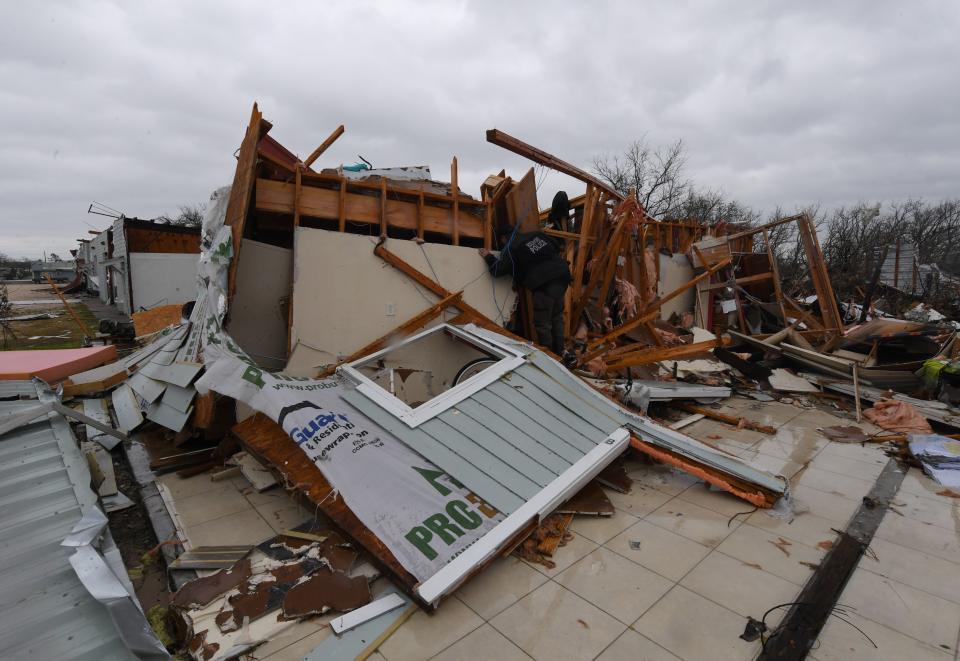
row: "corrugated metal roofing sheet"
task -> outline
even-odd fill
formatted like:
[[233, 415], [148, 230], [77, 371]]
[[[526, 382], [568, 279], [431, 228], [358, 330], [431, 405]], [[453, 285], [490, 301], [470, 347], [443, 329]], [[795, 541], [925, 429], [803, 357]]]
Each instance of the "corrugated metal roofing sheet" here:
[[0, 400], [31, 399], [37, 399], [37, 392], [35, 387], [30, 380], [0, 380]]
[[[48, 419], [31, 423], [0, 437], [0, 656], [6, 659], [135, 659], [123, 642], [106, 608], [89, 594], [80, 581], [68, 560], [73, 550], [59, 545], [81, 517], [81, 509], [95, 504], [96, 497], [89, 487], [89, 474], [68, 424], [61, 415], [51, 415]], [[0, 417], [36, 406], [36, 402], [1, 401]]]

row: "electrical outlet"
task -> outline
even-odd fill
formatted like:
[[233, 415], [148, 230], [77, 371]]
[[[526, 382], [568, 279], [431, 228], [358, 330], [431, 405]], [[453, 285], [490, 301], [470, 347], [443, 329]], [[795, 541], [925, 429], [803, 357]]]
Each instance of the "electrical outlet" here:
[[386, 316], [396, 316], [396, 308], [395, 303], [386, 303], [385, 308], [385, 312]]

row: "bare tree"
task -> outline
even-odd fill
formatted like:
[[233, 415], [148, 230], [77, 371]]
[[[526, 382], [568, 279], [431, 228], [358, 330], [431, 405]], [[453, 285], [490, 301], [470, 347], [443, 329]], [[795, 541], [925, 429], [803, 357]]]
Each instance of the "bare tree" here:
[[172, 225], [191, 227], [198, 227], [202, 225], [205, 209], [205, 205], [200, 204], [196, 205], [181, 205], [178, 207], [179, 213], [175, 216], [168, 216], [166, 215], [160, 216], [155, 220]]
[[596, 157], [593, 163], [594, 172], [620, 193], [625, 195], [633, 188], [636, 192], [639, 200], [652, 217], [676, 217], [693, 188], [685, 173], [686, 157], [682, 139], [664, 147], [653, 148], [643, 139], [633, 141], [622, 156]]

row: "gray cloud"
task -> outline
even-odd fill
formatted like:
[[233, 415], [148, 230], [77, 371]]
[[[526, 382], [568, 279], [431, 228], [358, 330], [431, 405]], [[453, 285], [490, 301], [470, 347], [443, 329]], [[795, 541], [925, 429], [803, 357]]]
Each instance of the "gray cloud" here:
[[[96, 199], [133, 215], [150, 217], [205, 200], [212, 189], [232, 179], [233, 157], [255, 99], [275, 126], [274, 137], [305, 156], [340, 122], [348, 131], [321, 160], [326, 165], [355, 161], [358, 153], [379, 165], [429, 164], [437, 178], [447, 178], [451, 155], [458, 155], [462, 186], [475, 194], [483, 177], [502, 168], [520, 176], [531, 164], [484, 141], [484, 129], [496, 126], [583, 166], [643, 135], [653, 144], [686, 141], [690, 176], [702, 187], [717, 189], [760, 210], [820, 203], [827, 207], [865, 200], [956, 197], [960, 163], [960, 87], [958, 83], [960, 4], [943, 2], [753, 3], [703, 2], [650, 3], [360, 2], [283, 4], [227, 1], [196, 3], [11, 3], [0, 26], [0, 228], [0, 252], [37, 256], [42, 250], [64, 252], [90, 228], [107, 224], [84, 211]], [[539, 197], [545, 206], [557, 188], [581, 189], [563, 175], [544, 173]]]

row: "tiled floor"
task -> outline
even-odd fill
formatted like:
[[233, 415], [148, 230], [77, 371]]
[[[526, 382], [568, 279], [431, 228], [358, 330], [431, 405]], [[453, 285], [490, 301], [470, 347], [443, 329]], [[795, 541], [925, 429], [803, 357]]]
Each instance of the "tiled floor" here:
[[[759, 511], [682, 473], [637, 462], [627, 465], [635, 486], [630, 494], [608, 493], [618, 512], [609, 519], [576, 518], [573, 541], [558, 550], [553, 570], [510, 558], [499, 560], [430, 615], [418, 612], [378, 650], [385, 660], [421, 659], [656, 660], [695, 660], [754, 659], [761, 645], [740, 640], [747, 616], [760, 617], [770, 608], [793, 601], [837, 534], [832, 529], [843, 529], [887, 461], [880, 447], [830, 443], [816, 431], [819, 426], [851, 423], [848, 419], [780, 403], [763, 403], [734, 398], [724, 403], [725, 410], [778, 428], [774, 437], [703, 420], [685, 428], [685, 433], [790, 479], [795, 501], [794, 515], [783, 519]], [[912, 469], [870, 548], [841, 597], [849, 623], [830, 617], [811, 655], [819, 661], [847, 659], [956, 660], [960, 620], [960, 501], [936, 494], [942, 489]], [[777, 609], [767, 617], [768, 624], [779, 621], [786, 609]]]

